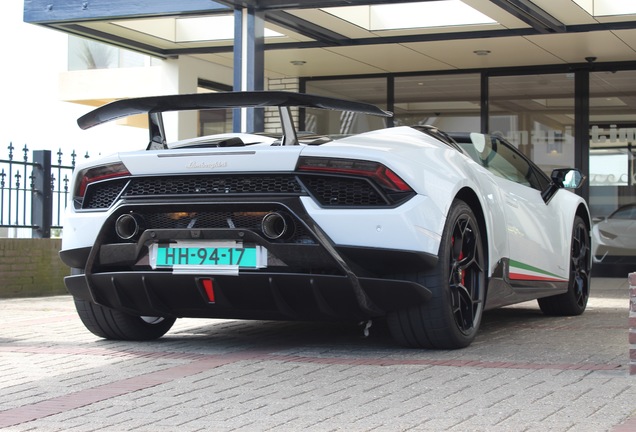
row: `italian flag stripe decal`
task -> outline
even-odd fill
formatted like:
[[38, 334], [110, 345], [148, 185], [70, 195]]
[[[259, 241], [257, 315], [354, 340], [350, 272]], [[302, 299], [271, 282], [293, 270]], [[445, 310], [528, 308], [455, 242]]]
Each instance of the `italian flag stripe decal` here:
[[509, 262], [509, 279], [514, 280], [548, 281], [553, 281], [558, 282], [567, 281], [568, 279], [526, 264], [517, 261], [511, 260]]

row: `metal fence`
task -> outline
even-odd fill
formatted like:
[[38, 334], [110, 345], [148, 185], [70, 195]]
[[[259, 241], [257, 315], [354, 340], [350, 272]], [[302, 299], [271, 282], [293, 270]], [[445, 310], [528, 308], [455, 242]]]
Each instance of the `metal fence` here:
[[[31, 229], [32, 237], [37, 238], [50, 238], [52, 229], [61, 229], [63, 212], [70, 198], [70, 181], [78, 156], [75, 151], [66, 157], [67, 164], [63, 163], [64, 154], [61, 149], [57, 153], [57, 164], [53, 164], [53, 158], [50, 150], [34, 150], [29, 161], [30, 151], [26, 145], [19, 151], [11, 143], [8, 147], [8, 159], [0, 159], [0, 228], [16, 228]], [[90, 154], [86, 153], [84, 158], [88, 158]]]

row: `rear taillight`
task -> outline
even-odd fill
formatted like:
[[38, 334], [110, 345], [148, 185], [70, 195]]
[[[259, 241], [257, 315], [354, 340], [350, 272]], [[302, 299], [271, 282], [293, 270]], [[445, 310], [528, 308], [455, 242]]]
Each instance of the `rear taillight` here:
[[131, 175], [123, 163], [119, 162], [111, 164], [88, 168], [83, 170], [78, 173], [78, 182], [75, 191], [75, 198], [81, 199], [85, 196], [87, 187], [92, 183], [105, 180], [116, 178], [129, 176]]
[[348, 175], [368, 178], [374, 181], [388, 192], [412, 192], [412, 188], [391, 170], [382, 164], [375, 162], [350, 159], [311, 157], [300, 157], [296, 169], [297, 171], [341, 175]]

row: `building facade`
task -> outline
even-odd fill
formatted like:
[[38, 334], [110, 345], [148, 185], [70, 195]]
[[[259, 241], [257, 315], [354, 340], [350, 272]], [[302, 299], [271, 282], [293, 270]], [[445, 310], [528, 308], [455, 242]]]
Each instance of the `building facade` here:
[[[636, 130], [636, 3], [602, 0], [454, 0], [389, 2], [371, 1], [284, 2], [187, 0], [176, 6], [168, 1], [140, 1], [134, 6], [122, 1], [93, 1], [78, 9], [70, 0], [25, 1], [25, 20], [85, 38], [71, 40], [77, 57], [69, 60], [69, 71], [62, 79], [63, 99], [93, 105], [124, 97], [204, 91], [279, 89], [325, 95], [372, 103], [395, 113], [390, 125], [430, 124], [447, 131], [475, 130], [502, 135], [549, 173], [555, 167], [577, 166], [589, 179], [580, 193], [588, 200], [593, 218], [602, 219], [620, 207], [636, 202], [636, 172], [632, 159]], [[230, 111], [207, 115], [181, 114], [174, 136], [180, 139], [208, 133], [238, 129], [240, 124]], [[301, 129], [321, 133], [356, 132], [308, 110], [297, 114]], [[276, 127], [265, 113], [260, 129], [276, 132]], [[126, 68], [107, 66], [114, 61], [131, 63]], [[383, 127], [379, 123], [360, 127]], [[108, 43], [94, 45], [86, 40]]]

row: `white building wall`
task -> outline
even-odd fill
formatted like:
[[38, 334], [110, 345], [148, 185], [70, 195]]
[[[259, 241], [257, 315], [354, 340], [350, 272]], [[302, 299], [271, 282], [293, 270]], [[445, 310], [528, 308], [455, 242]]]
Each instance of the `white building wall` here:
[[[292, 77], [287, 77], [285, 78], [272, 78], [267, 80], [267, 86], [269, 91], [280, 91], [299, 92], [299, 82], [298, 78]], [[266, 108], [264, 116], [264, 131], [268, 133], [282, 133], [282, 128], [280, 122], [278, 111], [278, 108]], [[292, 117], [295, 124], [298, 125], [299, 117], [299, 112], [298, 108], [292, 108]]]
[[[208, 62], [189, 56], [182, 56], [175, 59], [162, 60], [158, 66], [143, 67], [82, 70], [71, 71], [62, 73], [60, 79], [61, 100], [95, 106], [117, 99], [160, 95], [196, 93], [199, 79], [230, 85], [233, 81], [233, 68]], [[164, 113], [167, 137], [169, 141], [181, 140], [196, 137], [198, 132], [198, 112]], [[299, 88], [299, 79], [294, 77], [266, 79], [266, 90], [297, 92]], [[277, 108], [265, 109], [264, 130], [269, 133], [282, 133]], [[131, 126], [147, 127], [145, 116], [120, 121], [119, 123]], [[293, 120], [298, 123], [298, 108], [293, 108], [292, 112]]]
[[[94, 69], [63, 72], [60, 77], [60, 98], [66, 101], [79, 103], [87, 105], [98, 106], [110, 101], [124, 98], [178, 94], [196, 93], [199, 78], [224, 84], [231, 85], [233, 78], [232, 69], [221, 65], [215, 64], [187, 56], [177, 58], [161, 61], [158, 66], [131, 68]], [[196, 112], [165, 113], [167, 138], [172, 141], [195, 137], [198, 129], [198, 117]], [[120, 123], [132, 126], [145, 126], [145, 119], [134, 119]]]

